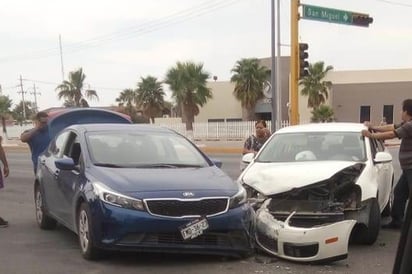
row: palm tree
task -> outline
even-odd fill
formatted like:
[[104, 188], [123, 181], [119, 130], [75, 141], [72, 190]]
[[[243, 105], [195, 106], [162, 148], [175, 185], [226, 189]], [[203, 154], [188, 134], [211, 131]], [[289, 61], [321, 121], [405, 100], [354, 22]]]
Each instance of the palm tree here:
[[147, 76], [146, 78], [141, 77], [141, 81], [138, 84], [137, 94], [136, 99], [138, 104], [142, 106], [144, 115], [150, 118], [153, 124], [155, 116], [160, 116], [164, 107], [164, 98], [165, 94], [162, 87], [162, 83], [157, 81], [157, 78], [151, 76]]
[[[59, 91], [58, 96], [59, 99], [65, 98], [64, 99], [69, 102], [74, 102], [74, 107], [88, 107], [88, 103], [86, 99], [85, 99], [83, 95], [84, 81], [86, 77], [81, 68], [76, 71], [70, 72], [69, 75], [69, 81], [65, 80], [56, 88], [56, 91]], [[88, 89], [84, 91], [86, 98], [91, 99], [98, 99], [97, 92], [93, 90]]]
[[267, 78], [270, 73], [270, 70], [260, 64], [259, 60], [256, 58], [245, 58], [236, 62], [235, 67], [230, 71], [234, 73], [231, 78], [231, 82], [235, 83], [235, 87], [233, 92], [236, 99], [240, 101], [243, 111], [242, 115], [244, 120], [255, 120], [255, 114], [254, 109], [257, 101], [263, 97], [263, 90], [264, 84]]
[[308, 97], [308, 102], [307, 107], [314, 109], [318, 108], [321, 104], [325, 103], [328, 98], [328, 92], [332, 85], [332, 81], [323, 81], [324, 78], [329, 71], [333, 69], [331, 65], [324, 68], [324, 62], [320, 61], [313, 64], [309, 64], [308, 71], [308, 75], [304, 77], [299, 81], [299, 85], [303, 85], [303, 89], [301, 90], [301, 94]]
[[136, 101], [136, 91], [132, 89], [124, 89], [116, 99], [115, 99], [119, 106], [123, 106], [125, 108], [126, 114], [130, 115], [128, 116], [133, 116], [136, 111], [134, 104]]
[[207, 103], [208, 99], [212, 98], [212, 94], [210, 88], [207, 87], [207, 80], [211, 75], [203, 70], [203, 63], [196, 64], [192, 62], [184, 62], [186, 63], [177, 62], [176, 66], [171, 68], [167, 71], [165, 83], [167, 83], [172, 91], [172, 98], [174, 98], [177, 104], [182, 107], [183, 120], [186, 124], [186, 130], [190, 133], [193, 129], [194, 116], [198, 115], [199, 111], [199, 107], [201, 107]]
[[316, 108], [311, 111], [312, 116], [311, 119], [312, 122], [332, 122], [334, 119], [334, 113], [333, 109], [330, 106], [323, 104]]

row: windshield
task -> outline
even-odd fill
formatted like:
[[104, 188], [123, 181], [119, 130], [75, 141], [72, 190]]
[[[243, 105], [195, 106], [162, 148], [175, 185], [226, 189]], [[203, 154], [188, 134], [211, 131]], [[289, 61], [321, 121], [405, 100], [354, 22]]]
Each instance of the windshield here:
[[191, 143], [181, 136], [176, 134], [153, 133], [117, 132], [100, 132], [96, 133], [90, 133], [86, 136], [90, 155], [94, 165], [117, 168], [125, 167], [148, 168], [172, 168], [195, 167], [201, 167], [210, 165], [207, 161]]
[[256, 160], [258, 162], [284, 162], [307, 161], [331, 161], [335, 160], [352, 161], [365, 161], [365, 143], [360, 133], [352, 132], [298, 132], [300, 133], [277, 134], [269, 141]]

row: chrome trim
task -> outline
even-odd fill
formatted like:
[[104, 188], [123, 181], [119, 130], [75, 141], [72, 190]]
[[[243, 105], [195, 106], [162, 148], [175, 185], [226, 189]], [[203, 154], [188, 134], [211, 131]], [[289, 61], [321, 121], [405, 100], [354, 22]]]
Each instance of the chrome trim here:
[[226, 208], [222, 211], [214, 214], [208, 215], [205, 216], [207, 217], [211, 217], [223, 214], [227, 212], [229, 208], [230, 201], [230, 197], [205, 197], [201, 198], [186, 199], [182, 198], [155, 198], [143, 199], [143, 202], [148, 213], [153, 216], [160, 217], [165, 217], [177, 219], [192, 218], [197, 218], [203, 216], [201, 215], [187, 215], [176, 217], [177, 216], [172, 216], [156, 214], [150, 211], [150, 209], [147, 203], [147, 201], [184, 201], [182, 202], [189, 201], [191, 202], [196, 201], [209, 200], [218, 199], [226, 199]]

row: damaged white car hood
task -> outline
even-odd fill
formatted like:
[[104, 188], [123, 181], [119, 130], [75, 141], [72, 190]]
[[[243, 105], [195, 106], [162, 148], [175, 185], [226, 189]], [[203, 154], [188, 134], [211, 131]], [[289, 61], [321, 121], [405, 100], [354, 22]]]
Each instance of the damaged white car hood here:
[[288, 191], [294, 188], [298, 188], [313, 184], [331, 177], [339, 171], [355, 164], [357, 162], [343, 161], [304, 161], [304, 162], [270, 163], [261, 163], [257, 162], [251, 163], [246, 172], [241, 175], [241, 182], [246, 184], [263, 194], [267, 196]]

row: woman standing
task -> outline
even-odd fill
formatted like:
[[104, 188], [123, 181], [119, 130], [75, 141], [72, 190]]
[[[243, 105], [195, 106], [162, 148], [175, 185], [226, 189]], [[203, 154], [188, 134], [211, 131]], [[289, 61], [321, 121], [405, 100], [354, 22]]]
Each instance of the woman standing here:
[[243, 150], [243, 154], [250, 153], [257, 153], [266, 141], [270, 137], [270, 133], [267, 128], [266, 123], [264, 120], [258, 120], [255, 124], [255, 135], [250, 135], [245, 141]]

